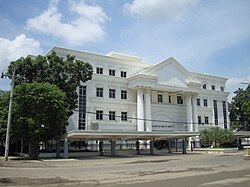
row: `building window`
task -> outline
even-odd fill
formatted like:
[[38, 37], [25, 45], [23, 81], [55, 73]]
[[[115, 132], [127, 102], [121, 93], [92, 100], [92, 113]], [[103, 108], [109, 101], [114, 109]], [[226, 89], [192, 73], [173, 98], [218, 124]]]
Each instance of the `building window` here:
[[197, 106], [200, 106], [200, 99], [198, 97], [197, 102]]
[[162, 103], [163, 101], [163, 95], [159, 94], [158, 95], [158, 102]]
[[99, 97], [103, 97], [103, 88], [96, 88], [96, 96]]
[[121, 71], [121, 77], [126, 78], [127, 76], [127, 72], [125, 71]]
[[206, 108], [208, 106], [207, 99], [204, 99], [203, 102], [203, 104]]
[[177, 104], [183, 104], [183, 100], [181, 96], [177, 96]]
[[206, 84], [203, 84], [203, 89], [206, 89]]
[[127, 91], [125, 90], [121, 90], [121, 99], [127, 99]]
[[214, 90], [215, 90], [215, 85], [211, 85], [211, 89]]
[[214, 109], [214, 113], [215, 125], [218, 125], [218, 111], [217, 104], [217, 100], [215, 100], [213, 101]]
[[220, 90], [223, 91], [224, 91], [224, 87], [220, 87]]
[[103, 74], [103, 68], [97, 67], [96, 69], [96, 73], [99, 74]]
[[201, 116], [198, 116], [198, 123], [200, 126], [201, 122]]
[[96, 113], [96, 120], [103, 120], [103, 111], [99, 110], [97, 110]]
[[127, 112], [121, 112], [121, 120], [123, 121], [127, 121]]
[[223, 114], [224, 124], [224, 129], [227, 129], [227, 112], [226, 105], [226, 101], [222, 101]]
[[115, 89], [109, 89], [109, 98], [115, 98]]
[[209, 119], [206, 115], [205, 118], [205, 124], [209, 124]]
[[85, 130], [86, 122], [86, 91], [87, 87], [85, 86], [80, 86], [79, 89], [79, 104], [78, 102], [79, 106], [79, 110], [78, 125], [78, 129], [81, 130]]
[[115, 120], [115, 111], [109, 111], [109, 120]]
[[171, 95], [168, 96], [169, 103], [171, 103]]
[[109, 76], [115, 76], [115, 70], [111, 69], [109, 69]]

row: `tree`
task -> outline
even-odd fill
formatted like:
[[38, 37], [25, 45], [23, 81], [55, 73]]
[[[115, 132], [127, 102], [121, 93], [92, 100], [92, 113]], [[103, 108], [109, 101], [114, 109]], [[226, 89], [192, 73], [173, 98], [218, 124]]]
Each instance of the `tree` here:
[[40, 83], [34, 82], [32, 83], [24, 83], [19, 85], [14, 89], [15, 99], [14, 101], [16, 106], [13, 111], [14, 116], [19, 116], [13, 119], [13, 126], [12, 130], [14, 134], [14, 139], [27, 141], [30, 145], [30, 157], [33, 159], [37, 159], [39, 142], [45, 139], [51, 139], [55, 137], [55, 135], [59, 135], [60, 130], [65, 127], [68, 117], [69, 108], [69, 104], [66, 102], [67, 98], [65, 93], [55, 85], [47, 83]]
[[214, 143], [216, 148], [219, 144], [220, 145], [230, 144], [234, 142], [235, 138], [233, 132], [231, 130], [223, 129], [219, 127], [209, 127], [211, 128], [206, 128], [200, 132], [200, 138], [201, 142], [205, 143], [206, 144], [212, 145]]
[[16, 86], [24, 82], [29, 83], [36, 82], [53, 84], [59, 87], [66, 94], [67, 98], [66, 102], [69, 104], [69, 116], [73, 114], [72, 110], [77, 107], [77, 100], [78, 96], [76, 91], [81, 82], [85, 82], [91, 79], [93, 73], [93, 69], [91, 65], [80, 60], [76, 60], [74, 56], [67, 55], [65, 59], [62, 57], [57, 56], [57, 55], [54, 51], [47, 56], [40, 56], [33, 58], [29, 56], [25, 58], [21, 58], [15, 61], [11, 62], [8, 68], [8, 74], [12, 74], [15, 67], [17, 77], [19, 77], [15, 82]]
[[233, 129], [246, 131], [250, 131], [250, 85], [248, 85], [248, 86], [245, 90], [240, 88], [235, 92], [233, 92], [237, 95], [233, 97], [232, 100], [231, 104], [229, 105], [229, 109], [230, 115], [229, 115], [231, 123], [231, 126]]
[[9, 92], [5, 91], [0, 91], [1, 92], [0, 101], [0, 140], [2, 145], [4, 144], [6, 132], [7, 123], [8, 113], [9, 97]]

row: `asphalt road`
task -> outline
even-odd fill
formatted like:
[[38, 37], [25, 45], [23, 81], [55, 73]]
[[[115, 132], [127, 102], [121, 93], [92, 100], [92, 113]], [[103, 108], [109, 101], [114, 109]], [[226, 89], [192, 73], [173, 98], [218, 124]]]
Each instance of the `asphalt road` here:
[[243, 152], [227, 154], [198, 154], [191, 153], [186, 155], [178, 154], [172, 154], [160, 153], [156, 156], [144, 155], [139, 156], [123, 152], [117, 158], [94, 156], [87, 155], [81, 158], [71, 159], [66, 160], [62, 159], [46, 159], [38, 161], [20, 160], [11, 160], [7, 162], [0, 161], [0, 186], [74, 186], [107, 187], [107, 186], [120, 187], [132, 186], [135, 187], [154, 187], [169, 186], [173, 187], [178, 186], [190, 186], [194, 187], [199, 186], [235, 186], [239, 187], [243, 186], [250, 187], [250, 160], [243, 160]]

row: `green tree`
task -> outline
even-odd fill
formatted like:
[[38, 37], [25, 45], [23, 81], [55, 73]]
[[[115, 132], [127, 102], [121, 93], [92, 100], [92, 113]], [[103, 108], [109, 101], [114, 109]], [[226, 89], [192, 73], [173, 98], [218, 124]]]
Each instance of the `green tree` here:
[[[15, 61], [11, 62], [8, 68], [8, 74], [13, 74], [13, 70], [15, 69], [16, 75], [18, 78], [15, 82], [16, 85], [19, 85], [23, 83], [31, 83], [35, 82], [42, 83], [48, 83], [56, 85], [59, 88], [66, 94], [66, 101], [65, 101], [68, 105], [67, 109], [68, 113], [67, 119], [65, 119], [65, 125], [68, 118], [73, 114], [73, 110], [77, 107], [78, 100], [77, 88], [81, 82], [86, 82], [92, 78], [93, 70], [92, 66], [88, 63], [80, 60], [76, 60], [74, 56], [68, 55], [65, 58], [57, 56], [57, 55], [53, 50], [49, 55], [45, 56], [29, 57], [23, 58], [23, 57]], [[57, 145], [58, 143], [58, 132], [53, 132], [55, 137], [57, 137]], [[57, 156], [59, 155], [58, 146], [57, 147]]]
[[47, 83], [39, 83], [35, 82], [33, 83], [24, 83], [19, 85], [14, 89], [15, 99], [15, 107], [13, 111], [14, 116], [19, 116], [13, 119], [12, 128], [14, 135], [14, 139], [18, 140], [23, 140], [29, 143], [30, 147], [30, 156], [32, 159], [36, 159], [38, 155], [38, 150], [39, 142], [45, 139], [51, 139], [55, 137], [55, 135], [59, 135], [60, 130], [65, 127], [68, 118], [69, 106], [67, 102], [65, 102], [67, 98], [65, 93], [55, 85]]
[[4, 144], [6, 132], [7, 123], [8, 113], [9, 97], [9, 92], [5, 91], [0, 91], [1, 94], [0, 99], [0, 140], [2, 145]]
[[44, 83], [46, 82], [58, 86], [66, 94], [67, 98], [66, 102], [69, 104], [69, 117], [73, 112], [71, 111], [77, 107], [77, 99], [78, 97], [77, 92], [77, 88], [80, 84], [80, 82], [86, 82], [92, 78], [93, 70], [92, 66], [88, 63], [80, 60], [76, 60], [74, 56], [68, 55], [67, 54], [66, 58], [60, 57], [53, 51], [52, 53], [46, 56], [40, 56], [33, 58], [29, 56], [25, 58], [21, 58], [15, 61], [11, 62], [8, 68], [8, 74], [12, 74], [15, 66], [17, 78], [19, 77], [15, 82], [16, 86], [24, 82], [28, 83], [37, 82]]
[[233, 93], [237, 94], [232, 98], [232, 101], [230, 105], [229, 106], [229, 110], [230, 114], [229, 115], [231, 123], [231, 128], [235, 129], [236, 130], [250, 131], [250, 85], [248, 85], [248, 86], [245, 90], [240, 88], [235, 92]]
[[211, 145], [214, 143], [216, 148], [219, 144], [220, 145], [230, 144], [234, 142], [235, 138], [233, 132], [231, 130], [223, 129], [219, 127], [209, 127], [211, 128], [206, 128], [200, 132], [200, 141], [203, 143]]

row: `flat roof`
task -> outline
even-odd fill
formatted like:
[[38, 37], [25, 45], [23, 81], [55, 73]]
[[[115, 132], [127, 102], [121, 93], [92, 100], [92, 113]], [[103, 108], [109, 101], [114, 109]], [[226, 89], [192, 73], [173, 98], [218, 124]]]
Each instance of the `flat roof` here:
[[234, 135], [239, 138], [250, 138], [250, 131], [238, 131], [234, 132]]
[[150, 140], [155, 139], [153, 140], [179, 139], [198, 136], [201, 134], [198, 132], [188, 132], [184, 131], [164, 132], [158, 132], [132, 131], [111, 131], [101, 130], [74, 130], [72, 131], [66, 132], [62, 138], [66, 138], [69, 140]]

